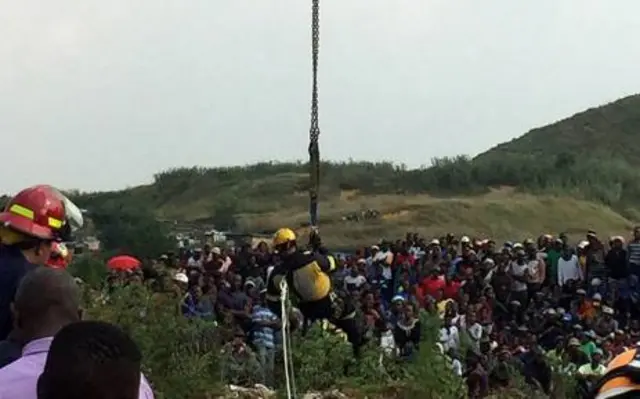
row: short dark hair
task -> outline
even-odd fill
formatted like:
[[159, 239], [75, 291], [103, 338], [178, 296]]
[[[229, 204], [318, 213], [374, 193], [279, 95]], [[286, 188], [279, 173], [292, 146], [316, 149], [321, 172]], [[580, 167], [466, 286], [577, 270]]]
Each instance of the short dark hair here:
[[42, 325], [53, 319], [66, 323], [78, 321], [81, 304], [81, 294], [80, 289], [72, 276], [67, 271], [40, 266], [26, 274], [20, 283], [15, 296], [14, 305], [23, 322], [27, 322], [32, 325]]
[[89, 398], [96, 399], [129, 398], [134, 399], [138, 398], [141, 375], [141, 354], [136, 344], [126, 333], [116, 326], [109, 323], [97, 321], [82, 321], [65, 326], [54, 338], [49, 351], [45, 366], [37, 385], [38, 399], [74, 399]]

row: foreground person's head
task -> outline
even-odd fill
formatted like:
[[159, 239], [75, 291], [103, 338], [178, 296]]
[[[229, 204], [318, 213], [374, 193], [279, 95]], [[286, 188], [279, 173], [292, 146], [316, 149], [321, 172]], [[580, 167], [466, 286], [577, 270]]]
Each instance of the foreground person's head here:
[[86, 321], [71, 324], [63, 328], [55, 337], [50, 348], [44, 370], [38, 381], [38, 399], [138, 399], [141, 376], [141, 354], [137, 346], [129, 336], [117, 327], [108, 323], [96, 321]]
[[36, 339], [53, 336], [63, 327], [81, 319], [81, 292], [73, 277], [65, 270], [40, 267], [26, 274], [18, 287], [12, 309], [13, 309], [14, 328], [25, 343]]

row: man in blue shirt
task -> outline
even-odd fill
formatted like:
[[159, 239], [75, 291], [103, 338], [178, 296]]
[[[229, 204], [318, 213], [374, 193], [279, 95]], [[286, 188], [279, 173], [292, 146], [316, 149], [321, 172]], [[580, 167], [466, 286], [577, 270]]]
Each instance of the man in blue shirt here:
[[262, 367], [263, 379], [264, 384], [269, 387], [274, 387], [275, 351], [276, 334], [280, 329], [280, 320], [266, 305], [265, 301], [266, 289], [261, 294], [260, 302], [253, 307], [251, 318], [252, 324], [252, 342], [256, 350], [258, 359]]

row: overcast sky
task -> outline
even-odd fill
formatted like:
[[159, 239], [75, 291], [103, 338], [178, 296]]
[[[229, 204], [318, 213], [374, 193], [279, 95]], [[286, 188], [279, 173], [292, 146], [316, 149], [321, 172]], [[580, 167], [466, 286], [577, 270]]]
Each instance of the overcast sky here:
[[[0, 0], [0, 131], [3, 164], [0, 191], [9, 193], [29, 184], [50, 183], [64, 188], [113, 189], [149, 182], [155, 172], [174, 166], [241, 164], [267, 160], [292, 160], [306, 158], [310, 88], [310, 0]], [[431, 157], [460, 154], [477, 154], [498, 143], [586, 108], [640, 91], [640, 1], [634, 0], [482, 0], [322, 0], [321, 87], [321, 155], [329, 160], [389, 160], [415, 166], [429, 163]]]

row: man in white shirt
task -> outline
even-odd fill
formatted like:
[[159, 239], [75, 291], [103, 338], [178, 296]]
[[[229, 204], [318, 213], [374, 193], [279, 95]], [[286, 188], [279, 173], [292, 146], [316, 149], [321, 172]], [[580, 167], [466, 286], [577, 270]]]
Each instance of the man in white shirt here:
[[527, 304], [527, 293], [528, 287], [527, 283], [530, 275], [529, 266], [525, 259], [525, 253], [523, 249], [518, 249], [516, 252], [516, 259], [510, 263], [508, 271], [513, 280], [512, 282], [511, 291], [514, 299], [523, 304]]
[[355, 289], [358, 289], [368, 281], [359, 271], [355, 266], [350, 269], [350, 274], [344, 278], [344, 287], [346, 291], [351, 291]]
[[579, 260], [577, 256], [571, 252], [568, 248], [564, 248], [562, 252], [561, 256], [558, 261], [558, 285], [562, 287], [568, 280], [579, 281], [583, 280], [583, 274], [579, 264]]
[[187, 263], [187, 267], [192, 268], [198, 268], [202, 267], [202, 249], [198, 248], [197, 247], [194, 251], [193, 255], [188, 259]]

